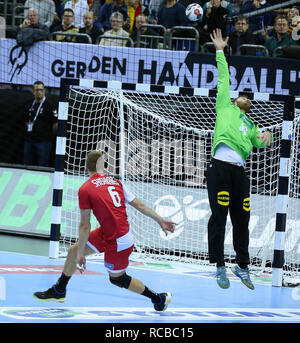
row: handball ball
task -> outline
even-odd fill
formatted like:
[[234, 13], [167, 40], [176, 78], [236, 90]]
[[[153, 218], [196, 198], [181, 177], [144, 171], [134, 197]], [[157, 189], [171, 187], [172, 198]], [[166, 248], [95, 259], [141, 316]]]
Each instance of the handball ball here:
[[185, 12], [187, 17], [190, 21], [196, 21], [200, 20], [203, 14], [203, 10], [201, 6], [200, 5], [196, 3], [191, 3], [193, 4], [188, 5]]

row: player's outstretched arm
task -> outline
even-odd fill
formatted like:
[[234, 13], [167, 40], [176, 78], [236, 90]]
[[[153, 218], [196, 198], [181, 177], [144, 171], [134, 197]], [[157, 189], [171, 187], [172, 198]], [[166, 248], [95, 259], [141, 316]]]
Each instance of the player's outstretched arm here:
[[166, 235], [167, 237], [168, 232], [174, 232], [176, 223], [173, 222], [165, 219], [160, 216], [153, 210], [141, 202], [139, 199], [135, 198], [132, 202], [128, 203], [140, 212], [156, 221], [160, 226]]
[[228, 35], [224, 40], [222, 36], [222, 31], [219, 29], [215, 29], [217, 30], [213, 30], [213, 32], [210, 36], [214, 45], [216, 49], [216, 51], [224, 49], [228, 42], [229, 38]]
[[90, 219], [91, 215], [91, 211], [90, 209], [82, 210], [81, 208], [80, 213], [79, 236], [78, 243], [77, 263], [81, 268], [85, 269], [86, 262], [84, 254], [84, 250], [90, 233], [91, 228]]
[[[228, 38], [223, 39], [221, 30], [216, 28], [210, 36], [215, 46], [216, 50], [216, 57], [218, 73], [217, 95], [216, 100], [216, 109], [231, 105], [232, 105], [230, 97], [230, 82], [228, 65], [224, 54], [223, 50], [227, 44]], [[223, 111], [219, 111], [217, 115], [222, 115]]]

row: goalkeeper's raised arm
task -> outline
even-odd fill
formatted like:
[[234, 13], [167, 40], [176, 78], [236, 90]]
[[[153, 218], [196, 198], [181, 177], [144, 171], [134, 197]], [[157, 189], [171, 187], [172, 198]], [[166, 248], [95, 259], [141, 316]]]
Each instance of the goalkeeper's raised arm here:
[[261, 132], [251, 119], [246, 114], [250, 111], [251, 105], [250, 101], [246, 96], [242, 95], [231, 101], [230, 96], [230, 82], [228, 65], [223, 51], [228, 41], [228, 37], [224, 38], [223, 39], [221, 30], [217, 29], [210, 35], [216, 49], [216, 57], [218, 72], [218, 79], [216, 103], [216, 111], [217, 115], [215, 127], [213, 150], [213, 157], [215, 154], [216, 148], [220, 143], [224, 143], [232, 149], [245, 161], [249, 155], [253, 146], [260, 148], [264, 148], [269, 145], [272, 139], [271, 133], [267, 131]]
[[221, 30], [217, 29], [210, 35], [216, 49], [216, 57], [218, 72], [218, 80], [217, 91], [216, 106], [225, 106], [231, 104], [230, 93], [230, 89], [229, 74], [227, 61], [226, 61], [223, 50], [227, 44], [229, 37], [223, 39]]

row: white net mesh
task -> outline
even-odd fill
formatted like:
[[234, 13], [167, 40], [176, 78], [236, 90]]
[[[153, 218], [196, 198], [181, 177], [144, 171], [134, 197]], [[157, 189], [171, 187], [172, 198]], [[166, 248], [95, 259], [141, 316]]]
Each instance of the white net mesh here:
[[[85, 157], [90, 150], [101, 150], [106, 152], [107, 172], [123, 181], [140, 200], [164, 217], [170, 218], [177, 223], [176, 231], [166, 237], [157, 224], [128, 206], [128, 212], [131, 228], [134, 234], [136, 251], [146, 258], [208, 264], [207, 253], [207, 224], [210, 214], [205, 181], [205, 170], [210, 159], [215, 118], [215, 99], [203, 96], [184, 96], [131, 91], [113, 91], [96, 89], [72, 88], [69, 93], [69, 115], [67, 129], [67, 143], [61, 232], [63, 251], [78, 238], [79, 215], [77, 193], [79, 188], [88, 177], [85, 171]], [[273, 256], [274, 236], [276, 213], [276, 198], [278, 182], [281, 129], [283, 103], [252, 100], [251, 118], [262, 128], [270, 128], [274, 135], [274, 142], [269, 149], [254, 149], [246, 164], [246, 170], [251, 180], [251, 201], [250, 242], [249, 246], [252, 269], [266, 270], [270, 267]], [[287, 231], [286, 271], [296, 276], [300, 265], [299, 244], [300, 233], [299, 226], [299, 157], [296, 150], [300, 135], [298, 122], [296, 127], [293, 154], [291, 201]], [[230, 217], [226, 229], [225, 248], [226, 262], [233, 262], [235, 255], [232, 245], [232, 234]], [[94, 219], [93, 228], [99, 226]]]

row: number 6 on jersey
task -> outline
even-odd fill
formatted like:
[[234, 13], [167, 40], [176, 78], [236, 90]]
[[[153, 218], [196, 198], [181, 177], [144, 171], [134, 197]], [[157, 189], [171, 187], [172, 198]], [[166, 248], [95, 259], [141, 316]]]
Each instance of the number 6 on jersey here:
[[115, 207], [121, 207], [121, 199], [119, 193], [116, 191], [114, 186], [110, 186], [107, 188], [110, 195], [112, 199], [113, 203]]

